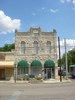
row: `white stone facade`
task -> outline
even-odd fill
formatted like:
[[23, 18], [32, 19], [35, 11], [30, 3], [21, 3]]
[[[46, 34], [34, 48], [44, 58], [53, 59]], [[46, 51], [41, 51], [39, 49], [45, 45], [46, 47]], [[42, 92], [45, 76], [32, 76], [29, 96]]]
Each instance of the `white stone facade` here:
[[[49, 59], [53, 60], [55, 64], [55, 77], [59, 76], [58, 75], [57, 66], [57, 44], [56, 35], [56, 31], [54, 28], [53, 32], [44, 32], [40, 29], [42, 28], [30, 28], [30, 31], [26, 32], [18, 32], [16, 29], [15, 34], [15, 58], [17, 63], [21, 60], [26, 60], [29, 64], [30, 65], [33, 60], [38, 60], [42, 63], [42, 67], [44, 67], [44, 62]], [[24, 41], [26, 46], [25, 54], [21, 54], [21, 42]], [[47, 41], [50, 41], [51, 43], [51, 51], [49, 54], [47, 51], [46, 45]], [[35, 40], [36, 42], [37, 40], [38, 46], [38, 52], [39, 53], [35, 54], [34, 49], [34, 45], [33, 45]]]

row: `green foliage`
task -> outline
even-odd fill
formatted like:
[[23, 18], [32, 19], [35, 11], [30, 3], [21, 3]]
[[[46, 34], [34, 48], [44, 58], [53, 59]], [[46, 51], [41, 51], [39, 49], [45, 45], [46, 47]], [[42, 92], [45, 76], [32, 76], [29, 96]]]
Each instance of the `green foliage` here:
[[72, 64], [75, 64], [75, 49], [72, 50], [68, 52], [69, 56], [69, 58]]
[[13, 49], [15, 49], [15, 44], [14, 43], [12, 44], [6, 44], [2, 47], [0, 47], [0, 52], [4, 52], [11, 51]]
[[[67, 55], [68, 65], [69, 66], [73, 64], [75, 64], [75, 48], [73, 49], [69, 51], [68, 51]], [[61, 59], [61, 65], [64, 65], [65, 67], [65, 55], [64, 53]], [[58, 67], [59, 65], [59, 59], [58, 61]]]
[[43, 79], [42, 78], [41, 74], [38, 75], [37, 76], [36, 74], [35, 79], [39, 80]]
[[25, 75], [24, 80], [29, 80], [29, 76], [27, 75]]

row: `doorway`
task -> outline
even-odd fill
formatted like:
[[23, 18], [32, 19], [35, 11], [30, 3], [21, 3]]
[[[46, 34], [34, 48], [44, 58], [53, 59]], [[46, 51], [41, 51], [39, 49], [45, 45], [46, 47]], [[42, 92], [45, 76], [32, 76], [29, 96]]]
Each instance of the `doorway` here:
[[48, 69], [47, 71], [48, 79], [51, 78], [51, 69]]
[[45, 71], [45, 79], [47, 79], [51, 78], [51, 69], [50, 68], [46, 68]]
[[51, 79], [50, 78], [54, 79], [55, 77], [55, 73], [54, 75], [55, 71], [54, 73], [54, 68], [45, 68], [44, 73], [45, 77], [43, 78], [47, 79]]

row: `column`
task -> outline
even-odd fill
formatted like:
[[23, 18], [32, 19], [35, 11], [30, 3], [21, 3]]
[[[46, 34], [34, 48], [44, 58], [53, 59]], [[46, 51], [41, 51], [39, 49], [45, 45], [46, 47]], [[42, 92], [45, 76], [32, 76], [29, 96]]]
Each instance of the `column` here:
[[55, 70], [55, 78], [58, 78], [58, 67], [56, 65]]
[[52, 68], [50, 68], [51, 74], [51, 79], [52, 77]]
[[44, 67], [42, 67], [42, 79], [46, 78], [45, 77], [44, 72]]

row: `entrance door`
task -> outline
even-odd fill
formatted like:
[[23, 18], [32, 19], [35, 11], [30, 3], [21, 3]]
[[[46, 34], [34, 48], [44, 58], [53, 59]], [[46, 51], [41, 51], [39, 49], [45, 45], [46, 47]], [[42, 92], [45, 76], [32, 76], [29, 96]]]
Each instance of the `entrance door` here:
[[51, 69], [50, 68], [46, 68], [45, 71], [45, 79], [47, 79], [51, 78]]
[[5, 69], [0, 69], [0, 80], [4, 80], [5, 78]]
[[47, 71], [48, 78], [51, 78], [51, 70], [49, 68]]

